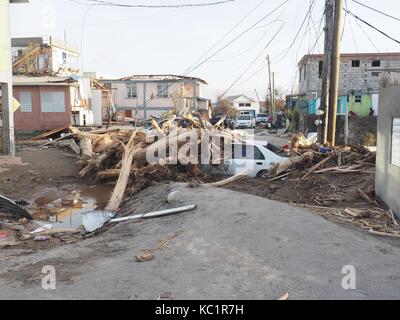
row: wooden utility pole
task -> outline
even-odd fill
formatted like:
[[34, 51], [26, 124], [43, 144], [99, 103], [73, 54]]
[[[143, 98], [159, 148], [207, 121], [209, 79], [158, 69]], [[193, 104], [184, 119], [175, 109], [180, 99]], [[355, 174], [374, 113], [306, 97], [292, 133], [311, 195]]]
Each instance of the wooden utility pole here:
[[272, 75], [272, 113], [274, 126], [276, 121], [275, 115], [276, 117], [276, 105], [275, 88], [275, 72], [273, 72]]
[[257, 99], [258, 102], [260, 107], [260, 114], [262, 111], [261, 106], [261, 102], [257, 89], [254, 89]]
[[340, 35], [342, 28], [342, 18], [343, 0], [335, 0], [335, 8], [334, 23], [333, 34], [332, 57], [331, 66], [329, 98], [329, 110], [328, 115], [329, 119], [328, 126], [328, 142], [331, 146], [335, 146], [336, 142], [336, 127], [337, 113], [338, 103], [339, 87], [340, 65]]
[[270, 99], [269, 104], [269, 116], [273, 116], [273, 85], [272, 74], [270, 65], [270, 61], [269, 54], [267, 57], [268, 67], [269, 85], [269, 87], [268, 85]]
[[320, 110], [324, 112], [322, 125], [320, 127], [319, 133], [319, 137], [320, 143], [327, 144], [327, 139], [328, 125], [329, 120], [328, 116], [329, 112], [328, 104], [329, 98], [329, 82], [331, 66], [331, 62], [333, 39], [333, 34], [334, 12], [334, 0], [326, 0], [325, 7], [325, 33], [324, 54], [322, 75], [322, 89]]

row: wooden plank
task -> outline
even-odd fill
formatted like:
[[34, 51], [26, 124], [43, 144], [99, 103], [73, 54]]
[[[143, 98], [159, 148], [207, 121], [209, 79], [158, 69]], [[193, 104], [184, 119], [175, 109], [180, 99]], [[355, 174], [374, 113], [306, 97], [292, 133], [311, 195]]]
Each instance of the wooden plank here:
[[31, 140], [35, 141], [39, 140], [43, 140], [50, 136], [51, 136], [65, 130], [69, 129], [69, 125], [67, 126], [61, 127], [47, 132], [37, 136], [31, 139]]

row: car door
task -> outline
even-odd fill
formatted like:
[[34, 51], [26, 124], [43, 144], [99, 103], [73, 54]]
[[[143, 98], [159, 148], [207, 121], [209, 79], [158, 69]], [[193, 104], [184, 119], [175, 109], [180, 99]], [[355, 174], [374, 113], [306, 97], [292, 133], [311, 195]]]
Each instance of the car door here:
[[249, 171], [248, 176], [252, 177], [256, 177], [259, 172], [265, 169], [265, 157], [258, 147], [254, 145], [238, 144], [234, 144], [232, 147], [232, 158], [228, 162], [229, 171], [233, 174], [238, 174], [244, 171]]

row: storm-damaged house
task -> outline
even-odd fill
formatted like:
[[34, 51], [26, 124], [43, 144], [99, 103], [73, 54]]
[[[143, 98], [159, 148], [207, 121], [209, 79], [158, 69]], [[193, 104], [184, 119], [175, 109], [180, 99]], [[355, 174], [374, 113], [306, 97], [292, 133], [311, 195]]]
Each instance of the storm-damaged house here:
[[13, 77], [13, 88], [14, 98], [18, 101], [19, 105], [14, 112], [15, 128], [18, 131], [45, 131], [73, 125], [81, 126], [92, 125], [94, 120], [91, 103], [91, 91], [90, 80], [82, 79], [78, 77]]
[[203, 89], [207, 82], [199, 78], [186, 76], [170, 75], [134, 75], [118, 79], [102, 79], [101, 81], [111, 93], [117, 111], [124, 112], [126, 117], [131, 117], [143, 120], [147, 120], [152, 116], [160, 117], [163, 114], [175, 110], [179, 113], [183, 111], [196, 111], [201, 113], [207, 119], [211, 111], [211, 101], [203, 97]]
[[58, 76], [66, 76], [80, 73], [79, 72], [79, 56], [80, 56], [78, 48], [66, 42], [50, 36], [44, 37], [12, 38], [11, 43], [12, 63], [13, 75], [34, 76], [49, 76], [53, 77]]

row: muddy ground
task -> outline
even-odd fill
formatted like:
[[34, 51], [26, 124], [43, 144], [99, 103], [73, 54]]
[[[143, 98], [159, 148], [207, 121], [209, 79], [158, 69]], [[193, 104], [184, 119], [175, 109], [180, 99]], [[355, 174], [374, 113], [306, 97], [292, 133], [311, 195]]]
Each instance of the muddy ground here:
[[41, 194], [45, 193], [46, 189], [63, 188], [68, 185], [72, 186], [77, 185], [89, 185], [84, 181], [77, 180], [78, 167], [76, 163], [78, 159], [71, 156], [66, 156], [63, 154], [68, 154], [66, 151], [53, 148], [46, 149], [37, 147], [25, 147], [18, 153], [25, 165], [0, 168], [0, 193], [16, 200], [23, 200], [30, 201], [34, 200]]
[[[18, 202], [33, 216], [34, 220], [41, 224], [53, 223], [58, 228], [75, 228], [80, 226], [79, 214], [86, 210], [104, 207], [108, 202], [113, 186], [97, 184], [92, 179], [78, 179], [79, 166], [77, 162], [78, 158], [66, 150], [54, 148], [44, 148], [35, 146], [29, 147], [25, 146], [19, 149], [18, 156], [22, 157], [24, 165], [16, 166], [6, 166], [0, 167], [0, 194]], [[6, 231], [10, 239], [0, 239], [0, 247], [10, 243], [28, 249], [44, 249], [71, 242], [79, 241], [81, 237], [72, 236], [64, 237], [49, 237], [48, 241], [43, 242], [30, 240], [21, 241], [16, 232], [9, 233], [5, 227], [0, 226], [0, 230]], [[40, 226], [35, 222], [26, 222], [21, 224], [28, 230], [34, 230]], [[12, 218], [0, 213], [0, 219], [14, 221]], [[69, 204], [61, 204], [75, 201], [74, 199], [80, 200]], [[57, 206], [52, 206], [54, 202], [58, 202]]]
[[[166, 202], [168, 194], [175, 190], [181, 193], [182, 204], [195, 204], [199, 207], [192, 212], [156, 219], [115, 224], [109, 223], [102, 229], [83, 238], [60, 237], [44, 242], [25, 241], [16, 246], [7, 246], [0, 249], [0, 299], [157, 299], [164, 296], [170, 299], [276, 299], [289, 292], [289, 299], [394, 299], [400, 297], [400, 276], [399, 269], [400, 245], [398, 239], [374, 236], [350, 225], [341, 226], [321, 218], [308, 209], [281, 203], [295, 200], [303, 204], [328, 205], [340, 207], [365, 207], [365, 201], [355, 194], [354, 186], [367, 189], [372, 182], [373, 173], [367, 173], [336, 176], [330, 174], [314, 175], [304, 183], [291, 176], [288, 180], [270, 182], [265, 179], [244, 179], [220, 189], [192, 184], [156, 183], [139, 193], [127, 197], [122, 206], [122, 215], [139, 214], [177, 206]], [[66, 155], [64, 150], [32, 147], [23, 149], [23, 161], [28, 165], [9, 168], [0, 168], [0, 193], [17, 200], [24, 200], [31, 203], [55, 193], [54, 197], [72, 195], [75, 191], [93, 188], [93, 181], [77, 179], [77, 159]], [[341, 287], [342, 267], [350, 264], [357, 269], [357, 290], [346, 290]], [[57, 290], [48, 292], [42, 288], [43, 266], [54, 266], [57, 273]], [[140, 264], [135, 257], [148, 251], [154, 250], [154, 259]], [[96, 202], [106, 202], [107, 192], [99, 191], [98, 186], [93, 189], [97, 195]]]
[[[160, 184], [151, 187], [129, 200], [125, 207], [133, 213], [141, 213], [165, 207], [166, 196], [172, 191], [180, 192], [186, 204], [193, 203], [199, 205], [195, 211], [167, 217], [136, 222], [130, 221], [108, 226], [107, 231], [95, 237], [78, 242], [40, 251], [11, 248], [0, 250], [0, 299], [163, 299], [277, 299], [287, 293], [291, 299], [400, 299], [400, 277], [399, 268], [400, 246], [398, 240], [376, 237], [352, 228], [345, 228], [325, 220], [305, 209], [234, 191], [207, 187], [195, 188], [180, 184]], [[357, 281], [355, 290], [344, 290], [341, 285], [343, 277], [342, 270], [347, 264], [355, 267]], [[44, 266], [54, 266], [56, 271], [56, 290], [43, 290], [42, 283]], [[152, 261], [141, 263], [134, 258], [147, 250], [159, 247], [161, 243], [167, 243], [162, 249], [156, 250]]]

